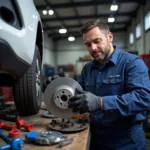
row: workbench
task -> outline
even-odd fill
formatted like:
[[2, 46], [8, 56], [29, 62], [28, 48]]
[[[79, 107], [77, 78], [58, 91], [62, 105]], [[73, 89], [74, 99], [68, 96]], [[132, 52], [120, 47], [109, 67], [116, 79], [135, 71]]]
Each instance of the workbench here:
[[[58, 149], [65, 150], [88, 150], [89, 146], [89, 128], [88, 128], [84, 130], [79, 132], [73, 133], [65, 134], [69, 140], [69, 138], [73, 138], [73, 142], [70, 144], [60, 148], [59, 149], [58, 144], [54, 145], [46, 146], [41, 145], [37, 145], [36, 143], [26, 141], [24, 136], [26, 133], [27, 132], [22, 130], [24, 129], [16, 129], [20, 131], [20, 136], [24, 141], [25, 144], [24, 145], [22, 149], [25, 150], [33, 150], [31, 149], [38, 150], [50, 150], [48, 149], [54, 150]], [[45, 110], [39, 110], [41, 111], [37, 114], [32, 116], [25, 117], [21, 117], [24, 121], [25, 119], [25, 123], [28, 123], [33, 124], [34, 128], [32, 129], [35, 131], [41, 132], [44, 131], [48, 131], [48, 126], [51, 121], [51, 119], [47, 118], [43, 118], [42, 115], [44, 111]], [[0, 146], [8, 144], [5, 142], [0, 137]], [[15, 124], [14, 122], [4, 121], [8, 124], [12, 124], [11, 125]], [[6, 131], [2, 132], [6, 135], [8, 135], [8, 131]]]

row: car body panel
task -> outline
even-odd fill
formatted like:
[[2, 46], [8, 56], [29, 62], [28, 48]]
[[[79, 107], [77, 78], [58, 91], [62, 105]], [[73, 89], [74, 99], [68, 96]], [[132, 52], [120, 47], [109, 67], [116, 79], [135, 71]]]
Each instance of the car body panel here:
[[17, 56], [21, 59], [27, 63], [31, 65], [33, 59], [35, 47], [37, 31], [38, 23], [40, 20], [39, 14], [38, 13], [34, 5], [32, 0], [16, 0], [16, 2], [19, 13], [22, 23], [23, 27], [20, 29], [15, 28], [7, 23], [1, 18], [0, 19], [0, 38], [2, 37], [3, 40], [7, 42]]

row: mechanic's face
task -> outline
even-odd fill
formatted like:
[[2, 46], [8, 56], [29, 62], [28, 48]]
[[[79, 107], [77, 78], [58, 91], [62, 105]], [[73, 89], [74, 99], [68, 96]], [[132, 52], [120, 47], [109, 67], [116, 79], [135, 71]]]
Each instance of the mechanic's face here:
[[107, 33], [105, 32], [107, 31], [103, 31], [98, 28], [100, 27], [94, 27], [94, 28], [88, 31], [87, 33], [83, 34], [83, 38], [84, 42], [88, 49], [89, 53], [93, 58], [101, 63], [104, 63], [109, 57], [112, 53], [114, 49], [112, 44], [113, 38], [113, 34], [111, 32]]

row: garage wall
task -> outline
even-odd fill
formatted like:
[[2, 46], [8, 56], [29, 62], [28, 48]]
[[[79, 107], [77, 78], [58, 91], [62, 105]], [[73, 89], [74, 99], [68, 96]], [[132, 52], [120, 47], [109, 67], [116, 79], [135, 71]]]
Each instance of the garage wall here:
[[43, 76], [45, 74], [43, 69], [43, 65], [46, 64], [50, 65], [55, 66], [56, 62], [55, 64], [55, 57], [54, 48], [54, 44], [52, 40], [46, 35], [48, 34], [44, 34], [44, 48], [43, 57], [42, 66], [42, 70]]
[[[80, 58], [78, 57], [82, 57], [89, 54], [88, 53], [88, 52], [86, 47], [83, 42], [83, 39], [81, 38], [76, 38], [76, 40], [72, 42], [70, 42], [66, 39], [60, 40], [56, 42], [56, 64], [59, 65], [63, 64], [67, 64], [71, 63], [72, 64], [76, 64], [76, 61]], [[123, 50], [127, 50], [127, 46], [126, 48], [127, 43], [126, 36], [126, 32], [118, 32], [114, 33], [114, 45], [116, 45], [123, 49]]]
[[149, 31], [145, 33], [145, 53], [150, 54], [150, 29]]
[[[146, 33], [145, 31], [145, 43], [144, 41], [145, 47], [145, 53], [149, 53], [150, 55], [150, 31], [149, 29]], [[150, 1], [148, 0], [147, 1], [147, 5], [145, 5], [144, 10], [144, 14], [145, 16], [147, 12], [150, 11]]]
[[[128, 28], [127, 34], [128, 48], [130, 50], [136, 50], [139, 52], [139, 56], [141, 54], [147, 53], [150, 53], [150, 41], [149, 43], [150, 35], [150, 29], [149, 31], [145, 31], [144, 28], [144, 19], [145, 15], [150, 9], [150, 1], [148, 0], [147, 0], [147, 4], [138, 8], [137, 10], [137, 14], [135, 18], [132, 19], [131, 24]], [[141, 37], [137, 39], [136, 38], [135, 32], [136, 26], [140, 21], [141, 23], [142, 30]], [[133, 32], [134, 34], [134, 42], [133, 44], [129, 44], [129, 36], [130, 32]]]
[[84, 44], [83, 45], [83, 41], [82, 38], [76, 38], [75, 41], [71, 42], [70, 42], [66, 39], [61, 40], [57, 41], [56, 46], [56, 61], [57, 65], [66, 64], [70, 64], [68, 63], [75, 64], [75, 62], [80, 58], [78, 57], [83, 57], [83, 56], [88, 54], [87, 50]]
[[55, 59], [54, 46], [53, 41], [46, 35], [48, 34], [44, 34], [44, 49], [43, 60], [42, 64], [56, 65], [55, 64]]
[[143, 15], [144, 11], [144, 7], [140, 7], [138, 13], [137, 11], [137, 16], [135, 20], [137, 26], [138, 23], [141, 23], [141, 30], [142, 28], [141, 37], [137, 39], [136, 40], [136, 49], [138, 50], [139, 54], [141, 54], [145, 53], [144, 40], [145, 35], [144, 30], [144, 18], [143, 20], [144, 13]]
[[114, 35], [114, 37], [113, 44], [119, 47], [121, 50], [126, 51], [127, 51], [127, 35], [126, 31], [121, 31], [123, 32], [117, 32], [113, 33]]
[[128, 47], [128, 51], [136, 50], [136, 43], [135, 42], [132, 44], [129, 43], [129, 38], [131, 31], [134, 35], [134, 41], [135, 39], [135, 28], [134, 30], [135, 26], [135, 18], [133, 18], [131, 22], [131, 24], [129, 28], [127, 30], [127, 35]]

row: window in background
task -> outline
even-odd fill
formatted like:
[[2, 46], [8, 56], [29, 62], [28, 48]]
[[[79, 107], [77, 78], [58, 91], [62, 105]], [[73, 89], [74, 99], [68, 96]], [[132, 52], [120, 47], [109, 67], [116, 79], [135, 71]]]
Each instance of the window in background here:
[[129, 36], [129, 43], [132, 44], [134, 43], [134, 34], [131, 32]]
[[136, 27], [136, 38], [139, 38], [141, 35], [141, 23], [138, 23]]
[[144, 20], [145, 18], [145, 30], [148, 31], [146, 30], [150, 29], [150, 10], [145, 16]]

